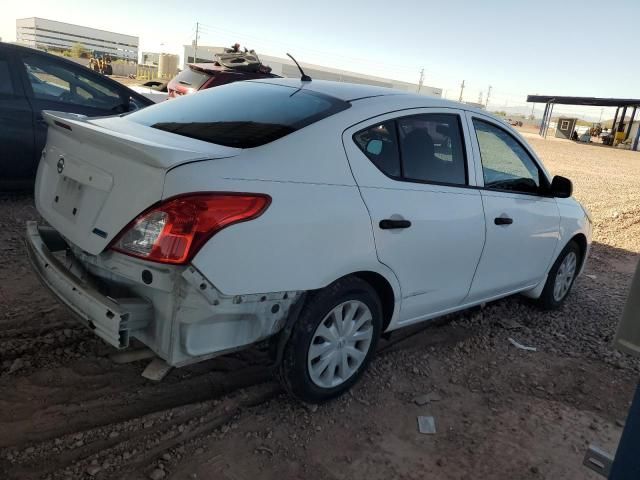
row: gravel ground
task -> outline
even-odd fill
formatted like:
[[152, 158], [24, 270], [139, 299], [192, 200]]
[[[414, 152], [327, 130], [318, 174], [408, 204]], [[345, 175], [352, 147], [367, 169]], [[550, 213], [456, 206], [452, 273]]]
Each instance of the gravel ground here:
[[[575, 195], [592, 211], [595, 224], [594, 246], [587, 268], [562, 310], [543, 313], [521, 297], [510, 298], [397, 333], [382, 344], [380, 353], [352, 393], [318, 408], [293, 403], [271, 379], [266, 355], [256, 349], [174, 371], [159, 385], [140, 378], [145, 362], [117, 365], [108, 358], [114, 352], [75, 322], [38, 283], [27, 262], [21, 242], [24, 221], [38, 218], [30, 197], [0, 198], [0, 250], [3, 260], [0, 279], [0, 479], [148, 478], [199, 479], [289, 478], [340, 479], [428, 478], [433, 479], [597, 479], [580, 465], [586, 446], [594, 442], [613, 452], [640, 369], [639, 361], [611, 350], [610, 345], [640, 249], [640, 154], [550, 139], [545, 141], [525, 133], [551, 172], [574, 179]], [[416, 416], [434, 415], [437, 434], [418, 434]], [[538, 349], [535, 353], [518, 350], [508, 342], [509, 337]]]

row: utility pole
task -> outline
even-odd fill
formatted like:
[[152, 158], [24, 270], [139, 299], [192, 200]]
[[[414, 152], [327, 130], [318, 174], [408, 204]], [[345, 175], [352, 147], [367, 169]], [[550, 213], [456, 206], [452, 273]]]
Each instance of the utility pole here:
[[597, 123], [601, 123], [602, 119], [603, 112], [604, 108], [601, 108], [599, 122]]
[[478, 104], [482, 105], [483, 103], [483, 91], [480, 91], [479, 94], [478, 100]]
[[534, 115], [535, 103], [532, 104], [531, 118], [534, 119], [535, 117]]
[[463, 80], [461, 84], [460, 96], [459, 97], [459, 102], [462, 102], [463, 97], [463, 93], [465, 86], [465, 80]]
[[197, 63], [197, 51], [198, 47], [199, 27], [199, 22], [196, 22], [196, 28], [194, 44], [194, 63]]
[[424, 68], [422, 68], [420, 72], [420, 77], [418, 85], [417, 93], [419, 93], [423, 85], [424, 77]]
[[485, 102], [485, 109], [488, 108], [488, 105], [491, 93], [492, 87], [490, 84], [488, 87], [488, 90]]

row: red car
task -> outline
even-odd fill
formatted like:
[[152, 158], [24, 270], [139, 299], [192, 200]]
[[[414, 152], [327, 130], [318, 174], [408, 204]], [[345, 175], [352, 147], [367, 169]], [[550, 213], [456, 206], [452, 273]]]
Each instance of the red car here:
[[243, 80], [280, 77], [279, 75], [271, 74], [270, 68], [262, 66], [259, 68], [249, 70], [240, 68], [227, 67], [217, 62], [203, 63], [191, 64], [170, 81], [167, 86], [170, 98], [192, 93], [197, 91]]

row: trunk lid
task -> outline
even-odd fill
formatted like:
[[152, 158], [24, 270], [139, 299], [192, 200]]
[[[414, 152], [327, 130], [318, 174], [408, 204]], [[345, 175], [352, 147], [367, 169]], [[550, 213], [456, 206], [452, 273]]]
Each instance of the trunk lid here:
[[89, 118], [74, 114], [44, 111], [43, 115], [49, 126], [47, 140], [38, 169], [35, 188], [36, 207], [42, 216], [69, 241], [92, 255], [100, 253], [126, 225], [147, 208], [162, 199], [166, 172], [176, 166], [194, 161], [236, 156], [241, 150], [182, 137], [129, 121], [125, 117]]

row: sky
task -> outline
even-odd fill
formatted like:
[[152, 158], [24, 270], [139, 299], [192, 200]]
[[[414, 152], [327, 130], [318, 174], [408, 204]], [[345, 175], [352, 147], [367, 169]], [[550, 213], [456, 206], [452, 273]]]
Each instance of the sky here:
[[[287, 0], [224, 2], [208, 0], [39, 0], [1, 0], [0, 35], [3, 41], [15, 41], [15, 19], [35, 16], [138, 36], [141, 50], [182, 54], [182, 45], [191, 43], [195, 36], [196, 22], [200, 23], [199, 45], [230, 45], [236, 42], [265, 54], [281, 56], [289, 51], [300, 61], [417, 83], [423, 68], [425, 85], [443, 88], [445, 97], [457, 100], [460, 94], [460, 83], [465, 80], [464, 101], [477, 101], [481, 91], [484, 99], [491, 84], [490, 110], [526, 106], [526, 94], [537, 94], [635, 98], [640, 97], [640, 52], [634, 32], [640, 17], [640, 0], [618, 0], [614, 5], [592, 0], [545, 0], [525, 1], [503, 0], [394, 0], [327, 0], [311, 2]], [[597, 120], [601, 113], [599, 108], [557, 107], [553, 112], [586, 115]], [[613, 111], [604, 109], [603, 118], [613, 118]], [[535, 112], [540, 116], [544, 105], [538, 105]]]

